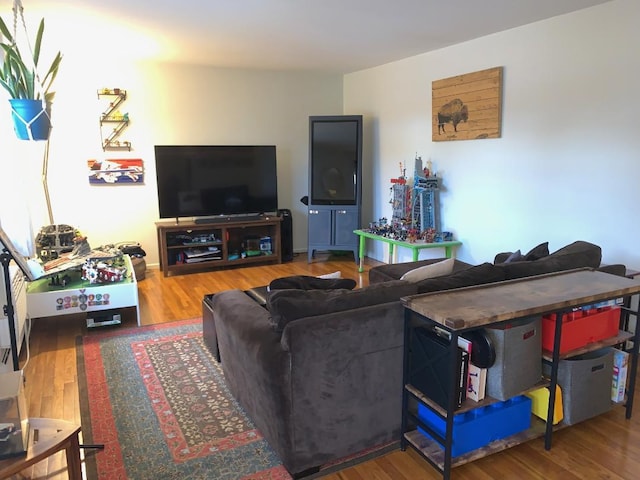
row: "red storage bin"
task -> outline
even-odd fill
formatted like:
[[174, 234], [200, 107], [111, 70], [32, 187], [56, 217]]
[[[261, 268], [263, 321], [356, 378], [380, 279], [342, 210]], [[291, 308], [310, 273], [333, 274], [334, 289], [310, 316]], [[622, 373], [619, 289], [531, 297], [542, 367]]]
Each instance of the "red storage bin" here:
[[[591, 343], [617, 335], [619, 330], [620, 307], [615, 306], [587, 310], [579, 310], [562, 316], [563, 323], [560, 347], [560, 353], [564, 353]], [[553, 351], [556, 313], [542, 316], [542, 346], [544, 350]]]

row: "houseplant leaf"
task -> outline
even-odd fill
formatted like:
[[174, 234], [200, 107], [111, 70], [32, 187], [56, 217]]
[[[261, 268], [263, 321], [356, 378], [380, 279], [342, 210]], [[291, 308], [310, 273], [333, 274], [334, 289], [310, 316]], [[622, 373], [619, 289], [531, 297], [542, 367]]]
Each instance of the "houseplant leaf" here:
[[[63, 54], [58, 52], [43, 77], [38, 74], [45, 23], [44, 18], [40, 21], [33, 45], [33, 49], [29, 48], [29, 55], [23, 55], [7, 25], [4, 20], [0, 17], [0, 32], [6, 41], [0, 43], [4, 56], [0, 70], [0, 84], [9, 94], [17, 133], [20, 139], [45, 139], [43, 138], [36, 138], [30, 133], [25, 137], [22, 132], [26, 126], [32, 130], [32, 122], [49, 121], [49, 105], [55, 94], [50, 90], [57, 75]], [[35, 109], [33, 115], [29, 116], [26, 105]]]
[[41, 99], [43, 93], [47, 96], [57, 75], [62, 58], [61, 51], [56, 54], [44, 77], [40, 80], [36, 72], [39, 64], [45, 24], [44, 17], [40, 22], [36, 35], [33, 50], [30, 58], [26, 54], [24, 57], [13, 36], [9, 30], [5, 21], [0, 16], [0, 31], [7, 40], [0, 43], [5, 55], [0, 76], [0, 82], [10, 95], [11, 98]]
[[8, 42], [13, 43], [13, 38], [9, 30], [4, 22], [0, 16], [0, 32], [4, 38], [5, 37], [8, 41]]

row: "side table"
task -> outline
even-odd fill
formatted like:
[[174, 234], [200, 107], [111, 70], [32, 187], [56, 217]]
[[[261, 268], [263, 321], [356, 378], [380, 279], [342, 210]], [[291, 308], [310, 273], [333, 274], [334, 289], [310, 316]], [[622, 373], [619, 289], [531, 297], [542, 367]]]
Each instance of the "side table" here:
[[393, 263], [393, 255], [395, 246], [404, 247], [412, 250], [412, 260], [417, 262], [420, 249], [443, 248], [445, 251], [445, 257], [450, 258], [454, 256], [454, 249], [463, 243], [459, 241], [448, 241], [428, 243], [423, 240], [413, 242], [397, 240], [389, 238], [366, 231], [362, 230], [354, 230], [354, 234], [359, 235], [359, 272], [364, 272], [364, 260], [366, 243], [366, 239], [383, 242], [389, 244], [389, 259], [388, 263]]
[[81, 429], [79, 425], [62, 420], [43, 418], [29, 418], [29, 444], [25, 455], [0, 461], [0, 479], [6, 479], [60, 451], [65, 450], [69, 480], [82, 480], [82, 475], [79, 440], [78, 436]]

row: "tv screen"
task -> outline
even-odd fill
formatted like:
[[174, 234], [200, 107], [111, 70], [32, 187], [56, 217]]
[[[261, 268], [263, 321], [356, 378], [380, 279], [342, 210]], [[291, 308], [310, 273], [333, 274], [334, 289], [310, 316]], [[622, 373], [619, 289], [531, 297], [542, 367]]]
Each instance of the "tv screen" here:
[[359, 196], [359, 165], [361, 161], [362, 121], [360, 116], [311, 116], [310, 121], [310, 199], [312, 205], [357, 205]]
[[160, 218], [197, 217], [266, 213], [277, 211], [277, 183], [276, 146], [228, 146], [212, 145], [210, 146], [155, 146], [156, 171]]

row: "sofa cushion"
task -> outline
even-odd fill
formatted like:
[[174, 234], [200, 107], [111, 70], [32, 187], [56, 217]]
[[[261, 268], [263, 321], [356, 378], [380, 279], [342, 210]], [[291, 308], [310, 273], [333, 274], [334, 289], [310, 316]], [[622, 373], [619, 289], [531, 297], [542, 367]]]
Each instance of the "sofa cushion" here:
[[501, 281], [505, 279], [505, 274], [503, 270], [497, 266], [487, 262], [446, 276], [428, 279], [417, 283], [418, 293], [425, 293], [464, 287], [481, 284]]
[[509, 255], [504, 261], [504, 263], [509, 263], [519, 261], [524, 261], [525, 259], [520, 250], [517, 250]]
[[412, 282], [418, 282], [424, 279], [437, 277], [452, 273], [454, 265], [454, 258], [448, 258], [448, 259], [422, 266], [411, 270], [407, 272], [400, 277], [400, 280], [404, 280]]
[[601, 264], [601, 248], [597, 245], [584, 241], [576, 241], [554, 252], [544, 259], [540, 259], [544, 261], [548, 258], [561, 258], [567, 262], [571, 261], [577, 265], [571, 268], [585, 267], [596, 268]]
[[333, 279], [342, 278], [342, 274], [341, 271], [337, 271], [330, 273], [316, 276], [317, 278], [326, 279]]
[[543, 262], [537, 261], [530, 262], [524, 261], [519, 262], [503, 263], [496, 265], [496, 267], [502, 269], [504, 272], [506, 279], [513, 279], [549, 273], [556, 271], [564, 270], [573, 268], [575, 267], [564, 268], [560, 268], [560, 264], [564, 262], [552, 261]]
[[[404, 273], [422, 266], [440, 262], [447, 258], [437, 258], [435, 259], [428, 259], [411, 262], [406, 262], [391, 264], [387, 264], [376, 266], [370, 269], [369, 274], [369, 283], [372, 284], [394, 280], [398, 280]], [[453, 273], [473, 266], [471, 264], [455, 259], [454, 262]]]
[[268, 290], [294, 289], [305, 290], [312, 290], [347, 289], [352, 290], [357, 284], [356, 280], [343, 278], [324, 278], [302, 275], [296, 275], [275, 279], [270, 282]]
[[538, 260], [545, 257], [549, 255], [548, 242], [543, 242], [532, 249], [524, 255], [524, 260], [529, 261], [533, 261]]
[[549, 255], [548, 242], [543, 242], [531, 249], [530, 251], [523, 255], [520, 250], [513, 252], [503, 252], [496, 255], [494, 259], [494, 264], [507, 263], [518, 261], [534, 261]]
[[576, 241], [558, 250], [547, 256], [534, 261], [528, 261], [497, 264], [496, 267], [503, 269], [507, 279], [511, 279], [579, 268], [596, 268], [600, 265], [601, 259], [601, 247], [584, 241]]
[[270, 320], [274, 330], [281, 332], [288, 323], [296, 319], [321, 315], [396, 301], [399, 301], [400, 297], [416, 294], [417, 290], [416, 284], [399, 280], [371, 285], [357, 290], [338, 289], [328, 290], [277, 290], [270, 292], [267, 301], [267, 307], [270, 313]]

